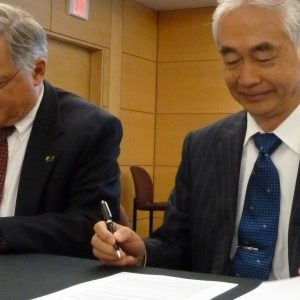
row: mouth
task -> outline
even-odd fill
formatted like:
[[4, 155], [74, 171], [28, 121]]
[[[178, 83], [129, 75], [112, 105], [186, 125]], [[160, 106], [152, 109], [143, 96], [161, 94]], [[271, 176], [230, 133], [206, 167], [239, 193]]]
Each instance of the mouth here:
[[240, 92], [240, 95], [246, 100], [251, 102], [260, 101], [264, 100], [272, 91], [266, 91], [262, 92], [248, 93]]

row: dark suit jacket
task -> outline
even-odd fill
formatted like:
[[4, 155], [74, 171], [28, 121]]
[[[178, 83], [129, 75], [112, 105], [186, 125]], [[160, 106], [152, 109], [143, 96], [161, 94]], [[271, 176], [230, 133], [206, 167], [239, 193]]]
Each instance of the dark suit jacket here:
[[3, 253], [43, 252], [85, 257], [92, 256], [92, 249], [89, 243], [93, 233], [93, 226], [100, 218], [100, 199], [107, 200], [115, 219], [119, 220], [119, 196], [120, 192], [119, 177], [119, 168], [117, 164], [117, 158], [119, 154], [119, 145], [122, 135], [122, 129], [118, 119], [77, 96], [53, 87], [45, 81], [44, 95], [34, 121], [27, 147], [21, 173], [16, 204], [15, 217], [0, 217], [0, 229], [2, 234], [0, 242], [0, 248]]
[[[185, 269], [201, 272], [220, 274], [228, 274], [230, 263], [229, 257], [234, 233], [238, 191], [240, 164], [247, 120], [245, 112], [240, 112], [220, 121], [213, 125], [189, 134], [184, 141], [182, 160], [176, 178], [175, 188], [171, 194], [163, 226], [155, 232], [146, 243], [147, 251], [147, 265]], [[297, 269], [300, 265], [300, 180], [298, 175], [289, 229], [289, 258], [290, 272], [292, 276], [297, 275]]]

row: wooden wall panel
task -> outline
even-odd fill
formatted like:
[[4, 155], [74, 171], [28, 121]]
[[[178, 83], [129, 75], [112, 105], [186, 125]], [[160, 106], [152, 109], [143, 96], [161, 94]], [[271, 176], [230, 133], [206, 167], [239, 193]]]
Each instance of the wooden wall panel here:
[[135, 2], [132, 0], [124, 0], [124, 12], [123, 35], [124, 38], [123, 43], [123, 52], [127, 53], [148, 59], [156, 62], [157, 52], [157, 22], [158, 14], [153, 10]]
[[[165, 167], [155, 166], [154, 185], [155, 189], [154, 193], [154, 197], [155, 201], [168, 201], [169, 197], [170, 194], [175, 184], [175, 178], [177, 171], [177, 167]], [[157, 212], [155, 215], [155, 223], [154, 221], [155, 226], [153, 227], [157, 228], [161, 225], [163, 221], [164, 213], [162, 212]]]
[[154, 140], [154, 124], [155, 118], [154, 114], [145, 113], [123, 110], [121, 110], [121, 118], [123, 126], [124, 131], [124, 135], [123, 140], [121, 146], [121, 155], [119, 161], [121, 165], [144, 165], [153, 166]]
[[112, 8], [111, 4], [111, 0], [90, 0], [90, 11], [89, 20], [84, 20], [67, 14], [67, 0], [52, 0], [52, 19], [51, 30], [56, 32], [88, 42], [105, 47], [110, 47], [111, 29]]
[[123, 0], [112, 0], [112, 15], [111, 38], [110, 65], [109, 82], [109, 111], [118, 117], [120, 116], [121, 89], [121, 84], [122, 62], [122, 35], [123, 13]]
[[156, 82], [156, 63], [148, 60], [125, 54], [123, 54], [122, 63], [122, 74], [121, 103], [121, 109], [135, 110], [137, 111], [155, 113]]
[[91, 61], [91, 55], [89, 50], [59, 41], [53, 39], [49, 39], [49, 53], [46, 77], [52, 84], [77, 94], [86, 99], [90, 99], [90, 83]]
[[[148, 212], [141, 212], [139, 213], [144, 215], [139, 216], [138, 227], [137, 225], [137, 230], [136, 232], [143, 238], [148, 238], [149, 234], [149, 225]], [[154, 230], [158, 228], [162, 223], [163, 222], [163, 218], [160, 213], [161, 212], [154, 212], [153, 229]]]
[[159, 13], [158, 55], [156, 119], [155, 144], [155, 161], [154, 174], [155, 194], [156, 198], [168, 197], [174, 185], [176, 172], [181, 159], [182, 148], [184, 137], [191, 131], [212, 123], [232, 113], [241, 109], [240, 105], [233, 100], [225, 84], [223, 77], [223, 66], [218, 52], [213, 42], [210, 23], [213, 7], [187, 10], [163, 12]]
[[240, 106], [232, 98], [228, 91], [223, 79], [222, 64], [218, 61], [193, 61], [195, 62], [159, 63], [158, 68], [157, 108], [157, 113], [227, 113], [239, 110]]
[[102, 65], [103, 59], [103, 52], [101, 51], [91, 51], [90, 54], [90, 62], [91, 66], [90, 77], [90, 97], [89, 97], [91, 102], [99, 107], [103, 106], [102, 105], [103, 93], [104, 88], [103, 84], [104, 80], [102, 79], [103, 77], [103, 69]]
[[108, 49], [104, 48], [102, 51], [102, 64], [101, 68], [102, 74], [101, 80], [102, 90], [102, 103], [103, 107], [107, 107], [108, 109], [109, 104], [109, 100], [110, 76], [110, 49]]
[[36, 20], [46, 29], [50, 29], [51, 15], [51, 0], [44, 0], [40, 1], [34, 0], [3, 0], [1, 2], [17, 6], [19, 6], [29, 11]]
[[181, 114], [175, 115], [171, 114], [169, 115], [159, 115], [157, 116], [155, 148], [155, 160], [156, 166], [178, 166], [179, 162], [181, 158], [181, 153], [184, 137], [191, 131], [212, 123], [226, 116], [225, 114]]
[[156, 187], [154, 197], [156, 201], [167, 201], [172, 190], [175, 184], [175, 178], [177, 171], [178, 167], [160, 166], [155, 167], [154, 186]]
[[219, 59], [220, 57], [212, 39], [211, 30], [211, 16], [213, 8], [205, 8], [182, 10], [162, 12], [159, 15], [159, 41], [158, 62], [175, 61], [206, 60], [215, 59]]
[[129, 168], [129, 166], [122, 166], [120, 167], [121, 173], [121, 203], [123, 206], [127, 214], [130, 221], [132, 221], [133, 200], [134, 196], [134, 187], [132, 177]]
[[[120, 110], [120, 115], [124, 130], [124, 137], [121, 146], [121, 155], [119, 160], [122, 171], [122, 189], [121, 200], [131, 219], [132, 217], [133, 192], [134, 188], [129, 170], [129, 166], [134, 165], [144, 166], [152, 176], [153, 170], [154, 154], [155, 113], [156, 89], [156, 76], [158, 13], [132, 0], [123, 0], [122, 50], [121, 85]], [[149, 212], [138, 212], [137, 232], [143, 237], [148, 236], [148, 228]], [[161, 219], [155, 213], [155, 227]]]

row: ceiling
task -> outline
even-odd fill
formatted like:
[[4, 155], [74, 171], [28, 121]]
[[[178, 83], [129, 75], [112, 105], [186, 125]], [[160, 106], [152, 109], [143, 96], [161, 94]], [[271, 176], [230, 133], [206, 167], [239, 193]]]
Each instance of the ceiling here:
[[135, 0], [135, 1], [140, 3], [157, 11], [172, 10], [181, 9], [192, 8], [201, 7], [212, 6], [216, 6], [217, 2], [217, 0]]

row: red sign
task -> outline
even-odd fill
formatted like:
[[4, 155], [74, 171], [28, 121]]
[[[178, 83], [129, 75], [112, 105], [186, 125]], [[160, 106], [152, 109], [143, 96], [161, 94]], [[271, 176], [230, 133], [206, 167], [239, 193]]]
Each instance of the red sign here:
[[82, 18], [87, 20], [89, 16], [89, 0], [69, 0], [69, 14], [77, 17]]

